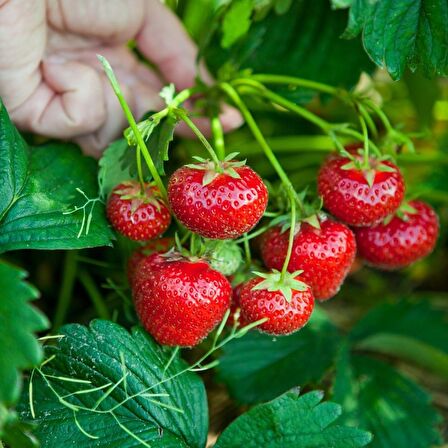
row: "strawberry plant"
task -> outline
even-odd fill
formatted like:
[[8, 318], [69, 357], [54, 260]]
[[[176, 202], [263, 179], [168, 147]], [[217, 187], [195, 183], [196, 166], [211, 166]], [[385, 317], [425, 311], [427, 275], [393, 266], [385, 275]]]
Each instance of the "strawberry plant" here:
[[[13, 448], [44, 447], [273, 447], [345, 447], [423, 448], [443, 446], [447, 430], [448, 333], [446, 297], [447, 145], [447, 86], [448, 8], [442, 0], [234, 1], [210, 2], [168, 2], [199, 45], [199, 64], [206, 62], [215, 77], [204, 76], [199, 67], [196, 83], [185, 90], [169, 83], [160, 91], [161, 107], [149, 106], [143, 117], [135, 117], [119, 77], [120, 65], [99, 54], [97, 68], [108, 82], [126, 125], [121, 138], [107, 145], [98, 161], [86, 155], [74, 144], [18, 131], [2, 101], [0, 110], [0, 446]], [[223, 116], [225, 108], [241, 118], [241, 127], [226, 134]]]

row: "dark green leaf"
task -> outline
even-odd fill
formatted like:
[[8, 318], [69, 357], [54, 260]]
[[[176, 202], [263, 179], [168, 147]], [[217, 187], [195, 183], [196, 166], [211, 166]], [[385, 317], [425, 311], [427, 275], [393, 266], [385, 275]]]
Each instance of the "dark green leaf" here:
[[[217, 70], [227, 63], [238, 69], [249, 68], [258, 73], [270, 73], [304, 77], [342, 87], [351, 87], [357, 82], [362, 71], [370, 71], [373, 67], [359, 41], [347, 41], [339, 38], [346, 24], [346, 11], [331, 11], [327, 0], [316, 0], [312, 1], [295, 1], [286, 14], [277, 15], [273, 10], [264, 20], [254, 23], [245, 37], [225, 52], [216, 45], [210, 46], [206, 55], [211, 66]], [[285, 89], [284, 94], [292, 95], [294, 91]], [[303, 96], [304, 91], [296, 92], [297, 97]], [[308, 90], [306, 98], [310, 98]]]
[[[35, 433], [45, 448], [60, 448], [68, 443], [79, 448], [130, 448], [145, 446], [138, 438], [153, 448], [162, 447], [191, 447], [204, 448], [206, 440], [208, 427], [208, 416], [205, 390], [202, 382], [196, 374], [187, 372], [172, 378], [186, 368], [186, 364], [177, 356], [164, 373], [173, 349], [159, 347], [142, 328], [135, 328], [130, 335], [124, 328], [111, 322], [98, 320], [92, 322], [89, 328], [79, 325], [68, 325], [62, 329], [63, 337], [56, 346], [47, 348], [46, 355], [56, 357], [41, 369], [44, 374], [70, 378], [90, 382], [85, 384], [48, 377], [50, 384], [59, 395], [72, 394], [81, 390], [96, 388], [112, 383], [104, 389], [82, 394], [75, 394], [65, 399], [73, 405], [84, 408], [75, 412], [60, 402], [38, 371], [34, 372], [32, 400], [37, 418], [32, 420], [27, 395], [23, 399], [19, 407], [22, 417], [38, 424]], [[152, 394], [168, 394], [163, 396], [147, 397], [143, 395], [145, 391]], [[100, 398], [104, 398], [95, 411], [92, 410]], [[81, 432], [80, 428], [89, 434], [93, 439]], [[75, 423], [75, 413], [80, 429]], [[179, 412], [168, 407], [179, 408]], [[150, 401], [155, 400], [162, 404]]]
[[370, 311], [364, 318], [360, 320], [350, 333], [350, 338], [355, 347], [364, 350], [370, 350], [403, 358], [430, 369], [448, 378], [448, 320], [445, 313], [432, 309], [427, 301], [421, 300], [417, 302], [403, 300], [399, 302], [382, 304]]
[[44, 330], [48, 327], [48, 322], [44, 315], [28, 303], [38, 297], [38, 291], [22, 279], [26, 276], [26, 272], [0, 261], [0, 288], [2, 292], [0, 304], [0, 403], [11, 404], [17, 400], [20, 390], [21, 381], [20, 374], [21, 369], [32, 367], [40, 362], [42, 357], [41, 348], [33, 333]]
[[[86, 234], [87, 227], [78, 238], [83, 220], [82, 210], [72, 214], [63, 214], [76, 205], [81, 206], [87, 201], [76, 189], [80, 189], [91, 199], [97, 197], [96, 174], [96, 164], [93, 159], [82, 156], [78, 148], [74, 145], [62, 143], [55, 143], [29, 149], [10, 121], [5, 109], [0, 103], [0, 153], [2, 182], [0, 188], [0, 252], [19, 249], [68, 249], [110, 245], [112, 235], [104, 215], [104, 205], [96, 202], [93, 211], [90, 229]], [[93, 203], [86, 207], [87, 215], [84, 221], [85, 225]]]
[[352, 448], [366, 446], [372, 438], [370, 433], [356, 428], [334, 425], [335, 420], [341, 415], [341, 407], [335, 403], [327, 402], [322, 403], [323, 393], [319, 391], [314, 391], [299, 397], [296, 393], [287, 393], [269, 403], [256, 406], [238, 418], [223, 432], [215, 446], [217, 448], [257, 448], [261, 447], [278, 448], [321, 448], [325, 447], [340, 448]]
[[404, 377], [391, 367], [380, 361], [363, 356], [354, 356], [351, 364], [346, 351], [337, 364], [337, 368], [333, 399], [343, 405], [344, 413], [342, 418], [345, 423], [358, 425], [371, 431], [374, 435], [372, 447], [391, 448], [405, 447], [420, 448], [427, 448], [441, 442], [441, 438], [436, 426], [442, 419], [435, 409], [431, 407], [429, 395], [411, 380]]
[[336, 353], [339, 337], [336, 329], [321, 312], [315, 310], [309, 323], [306, 327], [293, 335], [275, 338], [255, 331], [248, 334], [243, 338], [232, 341], [224, 347], [219, 367], [219, 378], [226, 383], [232, 395], [241, 402], [252, 403], [269, 400], [296, 386], [302, 386], [320, 380], [326, 371], [331, 365]]
[[365, 49], [372, 59], [378, 66], [386, 68], [394, 80], [401, 78], [407, 65], [412, 71], [420, 67], [427, 76], [448, 75], [448, 54], [446, 50], [448, 43], [448, 3], [444, 0], [383, 0], [379, 1], [363, 0], [354, 0], [350, 11], [348, 25], [343, 37], [352, 38], [363, 30], [363, 41]]
[[33, 426], [19, 420], [17, 414], [13, 411], [9, 411], [0, 404], [0, 440], [6, 443], [9, 448], [37, 448], [41, 445], [39, 443], [32, 433]]

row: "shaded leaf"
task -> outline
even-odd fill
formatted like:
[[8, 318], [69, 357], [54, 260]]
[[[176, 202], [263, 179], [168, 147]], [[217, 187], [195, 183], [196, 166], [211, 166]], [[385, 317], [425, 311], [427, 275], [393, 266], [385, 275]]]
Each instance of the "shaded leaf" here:
[[271, 399], [296, 386], [303, 386], [320, 380], [333, 361], [336, 354], [339, 338], [336, 328], [331, 324], [322, 312], [315, 310], [307, 326], [301, 330], [289, 336], [274, 337], [254, 331], [248, 334], [243, 338], [234, 340], [224, 346], [223, 353], [218, 367], [219, 379], [225, 382], [230, 391], [231, 395], [241, 402], [254, 403]]
[[333, 424], [341, 414], [341, 406], [331, 402], [321, 402], [324, 394], [319, 391], [313, 391], [301, 396], [294, 393], [287, 393], [270, 402], [256, 406], [235, 420], [220, 436], [215, 446], [217, 448], [265, 447], [274, 448], [321, 448], [325, 447], [340, 448], [352, 448], [366, 446], [372, 439], [371, 434], [360, 429], [337, 425]]
[[429, 395], [415, 383], [400, 374], [390, 366], [380, 361], [363, 356], [354, 356], [351, 360], [346, 352], [338, 361], [334, 389], [333, 399], [343, 405], [344, 411], [342, 421], [347, 424], [356, 424], [372, 432], [374, 437], [371, 447], [391, 448], [404, 447], [427, 448], [442, 441], [436, 425], [441, 421], [441, 417], [431, 405]]
[[42, 313], [28, 303], [36, 299], [39, 295], [36, 289], [24, 281], [26, 272], [0, 261], [0, 288], [2, 292], [0, 304], [0, 403], [11, 405], [18, 399], [21, 383], [20, 370], [38, 365], [42, 358], [42, 353], [40, 345], [35, 337], [34, 333], [48, 328], [48, 321]]

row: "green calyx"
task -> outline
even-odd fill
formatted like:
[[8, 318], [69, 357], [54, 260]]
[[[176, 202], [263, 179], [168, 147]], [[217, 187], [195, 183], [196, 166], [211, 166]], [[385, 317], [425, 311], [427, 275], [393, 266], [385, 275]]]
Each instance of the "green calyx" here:
[[377, 172], [394, 172], [397, 170], [384, 163], [386, 160], [390, 160], [392, 158], [388, 155], [382, 156], [378, 158], [370, 157], [366, 160], [362, 157], [362, 153], [363, 149], [358, 150], [359, 155], [355, 155], [345, 150], [340, 151], [342, 156], [351, 160], [345, 164], [340, 168], [343, 170], [354, 170], [361, 171], [369, 186], [372, 187], [374, 183], [375, 177]]
[[299, 270], [292, 273], [287, 272], [283, 274], [277, 270], [273, 270], [269, 273], [254, 272], [254, 274], [264, 279], [263, 281], [262, 281], [252, 288], [252, 290], [266, 290], [270, 292], [274, 292], [278, 291], [282, 293], [288, 303], [290, 303], [292, 299], [293, 291], [306, 291], [310, 287], [305, 283], [296, 279], [304, 270]]
[[150, 204], [156, 207], [157, 211], [160, 211], [160, 205], [163, 201], [159, 191], [154, 183], [145, 184], [143, 187], [139, 184], [133, 181], [122, 182], [123, 187], [114, 191], [114, 194], [118, 195], [122, 200], [131, 201], [131, 214], [134, 214], [137, 209], [142, 205]]
[[405, 222], [409, 220], [410, 215], [416, 214], [417, 210], [411, 206], [409, 202], [403, 202], [395, 213], [388, 216], [384, 219], [383, 224], [384, 225], [386, 225], [390, 223], [395, 216]]
[[205, 186], [209, 184], [217, 177], [222, 174], [228, 175], [233, 178], [237, 179], [241, 178], [236, 169], [246, 165], [246, 160], [238, 161], [232, 160], [240, 153], [235, 152], [228, 154], [226, 158], [218, 163], [209, 159], [205, 159], [194, 155], [193, 159], [200, 163], [189, 164], [185, 166], [193, 169], [205, 171], [202, 184]]

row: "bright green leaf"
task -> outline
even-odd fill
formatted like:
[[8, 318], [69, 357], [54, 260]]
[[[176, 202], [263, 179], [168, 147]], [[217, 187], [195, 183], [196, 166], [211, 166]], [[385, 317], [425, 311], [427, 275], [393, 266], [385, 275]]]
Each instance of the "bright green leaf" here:
[[339, 337], [336, 329], [321, 312], [315, 310], [310, 321], [306, 327], [292, 335], [275, 338], [255, 331], [248, 334], [243, 338], [232, 341], [223, 348], [223, 352], [218, 369], [220, 379], [225, 382], [231, 393], [239, 402], [252, 403], [269, 400], [296, 386], [302, 386], [319, 381], [330, 366], [335, 357], [339, 341]]
[[343, 37], [352, 38], [363, 30], [362, 36], [365, 49], [374, 62], [379, 66], [386, 68], [393, 79], [401, 78], [407, 65], [412, 71], [420, 67], [427, 76], [448, 75], [448, 54], [446, 50], [448, 43], [448, 3], [444, 0], [354, 0], [350, 11], [348, 25]]
[[[63, 214], [77, 206], [83, 206], [87, 201], [77, 189], [82, 190], [90, 199], [97, 198], [96, 173], [96, 163], [92, 158], [83, 157], [76, 146], [64, 143], [55, 143], [29, 149], [10, 121], [5, 108], [0, 102], [0, 155], [2, 183], [0, 187], [0, 253], [10, 250], [25, 249], [68, 249], [110, 245], [112, 234], [104, 214], [104, 206], [97, 201], [87, 204], [83, 230], [83, 211], [70, 214]], [[94, 204], [90, 228], [87, 229], [88, 218]]]
[[229, 8], [224, 17], [222, 27], [222, 34], [221, 45], [225, 48], [232, 46], [235, 42], [247, 33], [251, 25], [251, 17], [254, 6], [253, 4], [253, 0], [236, 0], [231, 3]]
[[273, 448], [320, 448], [324, 447], [341, 448], [352, 448], [366, 446], [372, 439], [371, 434], [360, 429], [345, 426], [333, 425], [342, 412], [340, 406], [331, 402], [321, 402], [324, 394], [319, 391], [314, 391], [301, 396], [294, 393], [287, 393], [272, 401], [255, 407], [235, 420], [221, 435], [214, 448], [239, 448], [243, 447], [252, 448], [266, 447]]
[[367, 429], [375, 435], [371, 447], [394, 448], [400, 447], [427, 448], [442, 441], [437, 426], [441, 419], [440, 414], [430, 405], [430, 396], [415, 383], [400, 374], [390, 366], [380, 361], [363, 356], [354, 356], [351, 363], [346, 351], [344, 356], [338, 360], [333, 399], [342, 404], [344, 411], [342, 419], [347, 424], [355, 424]]
[[[157, 345], [143, 329], [135, 328], [131, 334], [119, 325], [106, 321], [98, 320], [92, 322], [89, 328], [75, 324], [63, 327], [61, 332], [64, 336], [55, 347], [47, 347], [46, 356], [56, 356], [41, 369], [44, 374], [67, 378], [71, 381], [47, 377], [55, 392], [61, 395], [67, 395], [66, 400], [73, 406], [84, 408], [74, 411], [61, 403], [37, 370], [34, 375], [32, 398], [36, 419], [32, 419], [27, 395], [23, 397], [19, 410], [23, 418], [38, 424], [35, 433], [45, 448], [60, 448], [68, 443], [79, 448], [134, 448], [147, 445], [152, 448], [205, 447], [208, 427], [208, 412], [204, 386], [198, 375], [188, 372], [178, 374], [188, 366], [177, 356], [165, 371], [173, 350]], [[80, 395], [80, 390], [96, 389]], [[99, 401], [96, 410], [92, 410]]]
[[20, 370], [32, 367], [41, 361], [42, 353], [40, 345], [33, 334], [48, 328], [48, 322], [44, 315], [28, 303], [38, 297], [38, 291], [23, 280], [26, 272], [0, 261], [0, 291], [2, 291], [0, 303], [0, 403], [11, 405], [17, 400], [21, 386]]
[[432, 370], [448, 379], [448, 319], [446, 314], [431, 308], [428, 302], [423, 299], [417, 302], [406, 300], [394, 303], [384, 303], [371, 310], [366, 316], [357, 323], [350, 333], [350, 339], [357, 349], [369, 350], [400, 357]]

